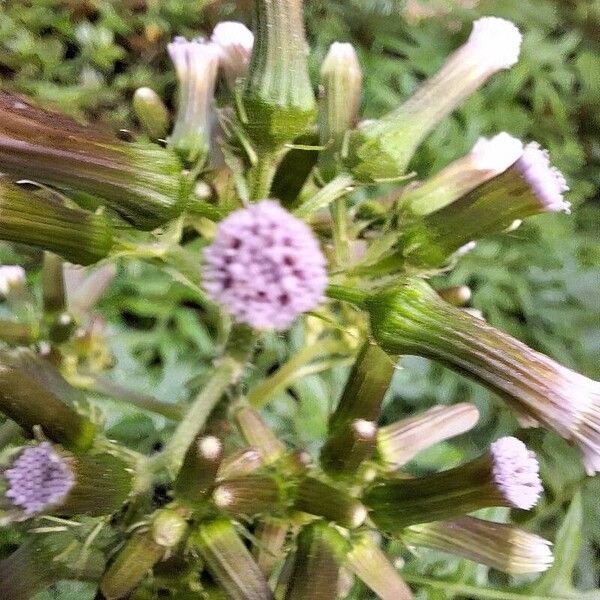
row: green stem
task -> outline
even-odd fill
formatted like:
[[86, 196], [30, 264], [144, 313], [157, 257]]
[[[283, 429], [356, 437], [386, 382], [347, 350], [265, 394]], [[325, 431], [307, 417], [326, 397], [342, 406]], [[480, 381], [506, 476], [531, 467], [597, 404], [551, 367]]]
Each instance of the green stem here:
[[338, 198], [334, 200], [331, 210], [333, 221], [333, 240], [337, 265], [342, 266], [348, 262], [349, 246], [348, 228], [347, 215], [347, 206], [344, 198]]
[[[434, 579], [428, 577], [404, 573], [402, 573], [404, 580], [410, 583], [429, 587], [442, 590], [446, 593], [453, 592], [462, 596], [478, 598], [489, 600], [522, 600], [525, 596], [521, 591], [513, 592], [502, 590], [479, 587], [461, 583]], [[588, 595], [584, 593], [553, 595], [553, 600], [587, 600], [597, 600], [598, 596], [591, 592], [595, 595]], [[529, 600], [548, 600], [548, 596], [526, 595]]]
[[289, 386], [291, 382], [297, 378], [301, 368], [318, 356], [322, 354], [329, 354], [338, 353], [347, 354], [347, 346], [335, 340], [324, 340], [305, 347], [293, 356], [274, 373], [255, 386], [248, 396], [248, 400], [251, 406], [255, 408], [259, 408], [263, 406], [275, 395], [282, 390]]
[[326, 295], [330, 298], [351, 303], [359, 307], [363, 306], [369, 295], [364, 291], [339, 285], [330, 285], [326, 290]]
[[298, 207], [294, 212], [296, 216], [303, 219], [310, 217], [313, 213], [325, 208], [330, 205], [334, 201], [343, 197], [353, 189], [353, 177], [347, 173], [342, 173], [322, 188], [313, 196]]
[[178, 425], [173, 435], [166, 445], [165, 450], [152, 461], [152, 470], [156, 473], [159, 468], [164, 467], [170, 472], [174, 474], [178, 472], [188, 448], [204, 427], [209, 416], [229, 386], [237, 381], [253, 347], [256, 339], [256, 334], [245, 326], [234, 326], [231, 331], [224, 355], [216, 362], [213, 372], [206, 384], [192, 403], [183, 419]]
[[20, 435], [22, 431], [20, 426], [12, 420], [8, 419], [0, 425], [0, 449], [2, 449], [9, 445], [14, 439]]
[[248, 173], [248, 177], [250, 190], [250, 201], [255, 202], [259, 200], [268, 198], [269, 196], [272, 184], [279, 162], [283, 155], [278, 153], [264, 153], [259, 156], [256, 163], [251, 167]]

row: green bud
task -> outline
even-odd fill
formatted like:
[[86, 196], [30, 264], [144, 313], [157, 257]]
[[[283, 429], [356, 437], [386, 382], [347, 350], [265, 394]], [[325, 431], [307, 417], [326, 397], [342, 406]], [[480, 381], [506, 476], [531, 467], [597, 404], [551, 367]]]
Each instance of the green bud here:
[[306, 477], [300, 483], [297, 490], [297, 494], [294, 506], [296, 510], [323, 517], [343, 527], [356, 528], [363, 524], [367, 516], [367, 511], [361, 502], [344, 491], [338, 488], [312, 477]]
[[285, 446], [272, 432], [258, 412], [248, 406], [241, 405], [235, 411], [235, 420], [243, 436], [248, 443], [259, 452], [266, 465], [269, 464], [282, 456], [285, 451]]
[[367, 341], [361, 349], [355, 361], [335, 412], [331, 416], [329, 422], [329, 432], [336, 432], [358, 419], [376, 422], [380, 416], [382, 403], [391, 381], [395, 367], [395, 360], [389, 356], [377, 345]]
[[223, 458], [223, 446], [220, 440], [213, 436], [204, 436], [196, 439], [189, 447], [175, 483], [175, 489], [177, 496], [191, 502], [201, 501], [210, 491], [214, 485], [217, 473]]
[[440, 442], [468, 431], [475, 426], [479, 418], [478, 409], [474, 405], [467, 403], [459, 403], [453, 406], [437, 406], [411, 418], [404, 419], [390, 425], [380, 428], [377, 438], [377, 444], [379, 459], [388, 469], [398, 469], [408, 462], [421, 451]]
[[365, 533], [352, 541], [352, 548], [346, 556], [345, 565], [358, 577], [382, 600], [410, 600], [414, 597], [408, 587], [370, 533]]
[[337, 174], [345, 133], [356, 125], [362, 85], [362, 71], [352, 44], [335, 42], [330, 46], [329, 51], [321, 67], [321, 91], [319, 99], [321, 145], [327, 146], [325, 150], [319, 154], [319, 168], [321, 176], [328, 182]]
[[157, 140], [166, 138], [168, 132], [170, 121], [169, 113], [161, 98], [155, 91], [148, 87], [140, 87], [135, 92], [133, 98], [133, 110], [140, 124], [149, 137], [153, 140]]
[[244, 448], [233, 453], [224, 458], [218, 470], [217, 477], [218, 480], [224, 480], [247, 475], [255, 471], [263, 465], [263, 461], [260, 453], [255, 448]]
[[245, 88], [241, 98], [240, 118], [245, 125], [251, 138], [264, 150], [272, 150], [304, 133], [315, 117], [316, 104], [308, 72], [306, 56], [307, 50], [303, 23], [302, 0], [255, 0], [255, 41]]
[[258, 523], [255, 535], [257, 541], [254, 547], [253, 552], [255, 558], [258, 566], [265, 577], [269, 577], [277, 563], [284, 554], [283, 549], [286, 538], [289, 528], [289, 524], [285, 519], [281, 519], [270, 517], [266, 517]]
[[454, 286], [438, 289], [437, 292], [442, 299], [455, 306], [464, 306], [471, 300], [472, 294], [471, 290], [468, 286], [460, 285], [458, 286]]
[[264, 577], [252, 556], [238, 535], [232, 523], [227, 519], [221, 518], [210, 521], [206, 521], [200, 524], [190, 537], [190, 545], [199, 553], [212, 577], [226, 593], [231, 600], [273, 600], [273, 595]]
[[550, 542], [534, 534], [510, 525], [490, 522], [472, 517], [463, 517], [456, 519], [412, 526], [406, 529], [402, 537], [404, 542], [416, 546], [422, 546], [454, 554], [514, 575], [544, 572], [554, 563]]
[[113, 234], [112, 229], [105, 215], [91, 213], [78, 209], [67, 208], [23, 189], [5, 180], [0, 180], [0, 239], [30, 245], [54, 252], [70, 262], [86, 265], [96, 262], [106, 257], [113, 246]]
[[124, 143], [100, 130], [83, 126], [58, 114], [43, 111], [3, 93], [0, 97], [0, 169], [12, 176], [30, 178], [34, 176], [37, 181], [83, 194], [88, 202], [98, 206], [106, 205], [141, 229], [152, 229], [180, 215], [186, 207], [191, 193], [192, 184], [182, 171], [182, 165], [174, 152], [154, 144], [142, 143]]
[[213, 491], [212, 498], [217, 507], [234, 515], [243, 516], [251, 516], [276, 511], [283, 499], [282, 490], [277, 480], [267, 475], [247, 475], [247, 476], [224, 480]]
[[95, 426], [88, 420], [80, 415], [68, 404], [72, 390], [59, 374], [44, 363], [40, 363], [30, 352], [11, 353], [0, 353], [0, 410], [31, 434], [38, 425], [47, 437], [72, 449], [85, 450], [92, 445], [95, 435]]
[[323, 468], [330, 474], [354, 475], [363, 462], [371, 457], [375, 449], [377, 436], [377, 427], [375, 423], [361, 419], [356, 419], [339, 430], [329, 437], [321, 451], [320, 461]]
[[[66, 530], [54, 533], [40, 533], [30, 532], [25, 540], [16, 551], [0, 562], [0, 598], [8, 600], [29, 600], [51, 585], [61, 580], [75, 578], [82, 580], [98, 580], [104, 568], [104, 559], [100, 552], [94, 548], [84, 548], [83, 543], [74, 536], [71, 527]], [[72, 568], [77, 563], [77, 569]]]
[[340, 567], [347, 549], [347, 542], [335, 528], [322, 521], [317, 521], [304, 527], [298, 536], [296, 552], [293, 567], [284, 600], [335, 600], [338, 595], [338, 586], [340, 574]]

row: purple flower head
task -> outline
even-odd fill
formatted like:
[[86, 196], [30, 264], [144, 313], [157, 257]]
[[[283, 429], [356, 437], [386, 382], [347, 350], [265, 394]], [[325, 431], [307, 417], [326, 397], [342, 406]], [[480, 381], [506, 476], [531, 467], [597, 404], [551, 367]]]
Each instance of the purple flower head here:
[[308, 226], [282, 208], [275, 201], [265, 200], [246, 208], [235, 211], [220, 223], [214, 242], [204, 252], [205, 264], [203, 270], [204, 286], [211, 299], [220, 304], [238, 321], [259, 329], [273, 328], [280, 330], [288, 328], [297, 316], [315, 307], [322, 301], [327, 279], [324, 257], [312, 232]]
[[491, 454], [493, 463], [492, 472], [494, 481], [506, 501], [513, 507], [523, 509], [530, 509], [536, 504], [543, 490], [539, 474], [539, 466], [534, 452], [528, 449], [523, 442], [513, 437], [503, 437], [491, 444]]
[[8, 488], [4, 495], [11, 500], [12, 504], [24, 510], [26, 516], [38, 513], [64, 500], [72, 488], [75, 482], [75, 478], [68, 461], [55, 451], [51, 444], [46, 441], [36, 446], [25, 448], [4, 475], [8, 483]]
[[541, 148], [539, 144], [534, 141], [525, 146], [523, 153], [516, 163], [517, 168], [522, 172], [523, 176], [533, 189], [535, 194], [543, 206], [545, 210], [552, 212], [570, 212], [570, 204], [563, 199], [563, 192], [570, 190], [561, 172], [550, 164], [549, 155], [547, 151]]

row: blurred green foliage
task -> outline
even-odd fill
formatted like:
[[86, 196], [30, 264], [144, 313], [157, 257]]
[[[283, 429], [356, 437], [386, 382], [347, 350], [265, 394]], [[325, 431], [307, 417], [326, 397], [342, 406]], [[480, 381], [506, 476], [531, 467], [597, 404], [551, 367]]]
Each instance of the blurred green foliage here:
[[[474, 291], [472, 303], [491, 322], [565, 364], [599, 379], [600, 339], [600, 0], [399, 1], [395, 0], [311, 0], [306, 2], [308, 35], [313, 48], [311, 67], [315, 76], [331, 41], [352, 41], [357, 47], [365, 73], [363, 116], [373, 117], [400, 103], [467, 36], [472, 19], [487, 13], [513, 19], [525, 34], [522, 58], [515, 68], [496, 77], [431, 134], [415, 160], [413, 167], [423, 177], [466, 152], [478, 136], [505, 130], [524, 139], [535, 139], [550, 150], [554, 163], [563, 170], [572, 188], [573, 215], [544, 215], [503, 236], [487, 240], [462, 259], [450, 276], [438, 278], [436, 284], [468, 284]], [[4, 0], [0, 6], [0, 71], [3, 87], [35, 97], [42, 105], [52, 105], [83, 120], [102, 121], [112, 128], [135, 128], [129, 102], [136, 87], [148, 84], [172, 104], [174, 78], [164, 48], [173, 35], [205, 35], [222, 17], [249, 21], [249, 2], [212, 2], [208, 0]], [[465, 598], [570, 598], [572, 577], [581, 589], [597, 588], [600, 569], [600, 478], [584, 479], [577, 455], [555, 436], [535, 430], [522, 433], [541, 456], [547, 497], [527, 525], [551, 537], [562, 522], [556, 542], [557, 565], [536, 582], [511, 581], [478, 565], [427, 552], [408, 560], [408, 575], [423, 585], [420, 598], [438, 599]], [[201, 321], [199, 307], [186, 288], [153, 267], [135, 263], [124, 266], [102, 303], [115, 359], [114, 379], [168, 402], [184, 401], [200, 382], [214, 350], [211, 333]], [[476, 433], [418, 457], [414, 468], [426, 470], [433, 464], [452, 465], [486, 445], [491, 436], [517, 428], [514, 419], [482, 389], [424, 360], [407, 359], [396, 377], [385, 415], [390, 420], [437, 403], [471, 400], [482, 408], [482, 425]], [[327, 415], [347, 372], [342, 364], [323, 374], [315, 373], [298, 380], [275, 398], [269, 409], [270, 420], [288, 441], [314, 449], [323, 434]], [[165, 437], [166, 421], [115, 405], [103, 405], [111, 435], [145, 451]], [[263, 377], [302, 345], [295, 331], [282, 338], [274, 335], [260, 356], [255, 377]], [[87, 597], [84, 584], [48, 591], [38, 599]]]

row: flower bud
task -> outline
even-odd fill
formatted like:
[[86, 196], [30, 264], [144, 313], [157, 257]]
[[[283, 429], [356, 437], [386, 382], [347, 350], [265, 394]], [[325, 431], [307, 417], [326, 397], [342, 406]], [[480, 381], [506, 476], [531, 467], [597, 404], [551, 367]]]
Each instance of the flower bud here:
[[531, 509], [536, 503], [543, 490], [539, 475], [539, 467], [535, 454], [516, 438], [504, 437], [493, 443], [488, 453], [479, 458], [458, 467], [431, 475], [410, 479], [389, 479], [376, 481], [366, 493], [363, 500], [371, 510], [370, 517], [384, 531], [396, 533], [409, 525], [440, 520], [463, 515], [483, 508], [503, 506], [522, 509]]
[[263, 461], [260, 452], [254, 448], [244, 448], [229, 455], [224, 458], [217, 472], [217, 480], [229, 479], [242, 476], [247, 475], [255, 471], [263, 465]]
[[308, 72], [302, 10], [302, 0], [255, 0], [255, 42], [245, 89], [241, 99], [243, 107], [240, 117], [252, 139], [265, 150], [273, 150], [303, 133], [313, 121], [316, 111], [316, 104]]
[[402, 537], [404, 542], [416, 546], [422, 546], [454, 554], [514, 575], [544, 572], [554, 563], [550, 542], [534, 534], [510, 525], [490, 522], [472, 517], [463, 517], [452, 520], [436, 522], [412, 526], [406, 529]]
[[0, 354], [0, 410], [28, 432], [33, 433], [35, 427], [39, 425], [45, 435], [51, 439], [73, 449], [86, 450], [92, 445], [95, 435], [95, 426], [88, 420], [77, 413], [70, 405], [72, 389], [60, 375], [45, 363], [40, 369], [39, 360], [29, 351], [12, 353], [4, 352]]
[[335, 600], [338, 595], [338, 586], [340, 574], [340, 567], [347, 549], [347, 542], [335, 528], [322, 521], [318, 521], [305, 526], [300, 533], [297, 540], [297, 547], [292, 570], [285, 596], [285, 600]]
[[267, 475], [247, 475], [247, 476], [224, 480], [213, 491], [212, 498], [216, 506], [220, 509], [236, 516], [252, 516], [276, 511], [283, 499], [282, 490], [277, 480]]
[[471, 300], [472, 294], [471, 289], [467, 286], [462, 285], [460, 286], [454, 286], [438, 289], [437, 292], [442, 299], [455, 306], [464, 306]]
[[485, 385], [503, 398], [511, 405], [580, 448], [586, 470], [590, 474], [600, 470], [600, 384], [564, 367], [483, 321], [442, 301], [425, 282], [411, 278], [399, 286], [379, 292], [367, 301], [373, 335], [383, 349], [392, 354], [414, 354], [436, 360]]
[[325, 471], [331, 474], [348, 475], [353, 475], [364, 461], [369, 459], [375, 450], [377, 435], [377, 427], [374, 422], [361, 419], [356, 419], [339, 430], [329, 437], [321, 451], [320, 462]]
[[111, 454], [75, 454], [43, 442], [37, 446], [27, 447], [21, 451], [4, 473], [4, 479], [6, 487], [4, 494], [12, 509], [26, 517], [42, 513], [55, 513], [67, 515], [85, 514], [91, 516], [98, 516], [112, 513], [120, 508], [132, 489], [132, 475], [126, 463]]
[[403, 208], [417, 215], [423, 215], [431, 213], [457, 200], [483, 183], [499, 175], [516, 162], [523, 155], [523, 145], [520, 140], [511, 136], [505, 131], [489, 139], [481, 137], [473, 147], [469, 154], [453, 162], [438, 173], [416, 185], [409, 186], [407, 190], [401, 194], [400, 201]]
[[69, 261], [78, 264], [87, 265], [98, 261], [106, 257], [113, 246], [113, 233], [106, 216], [87, 212], [79, 209], [68, 208], [31, 193], [3, 179], [0, 179], [0, 239], [34, 246], [54, 252]]
[[270, 517], [266, 517], [258, 523], [257, 530], [255, 534], [257, 541], [253, 551], [256, 561], [262, 573], [268, 578], [283, 554], [283, 548], [289, 528], [289, 524], [286, 519], [282, 519]]
[[152, 140], [156, 140], [165, 139], [168, 132], [170, 121], [169, 113], [161, 98], [155, 91], [148, 87], [140, 87], [135, 92], [133, 98], [133, 108], [135, 115], [143, 129]]
[[246, 77], [254, 42], [254, 35], [244, 24], [233, 21], [225, 21], [217, 24], [214, 29], [211, 36], [211, 41], [219, 47], [221, 51], [220, 56], [220, 68], [222, 69], [225, 79], [230, 90], [234, 92], [237, 81]]
[[335, 42], [331, 45], [321, 68], [321, 91], [319, 101], [321, 145], [326, 146], [325, 150], [319, 154], [319, 167], [321, 175], [327, 182], [335, 176], [345, 134], [356, 125], [362, 85], [362, 71], [355, 50], [351, 44]]
[[477, 422], [479, 418], [479, 412], [474, 405], [467, 403], [459, 403], [450, 407], [438, 406], [434, 407], [417, 416], [402, 420], [387, 426], [380, 428], [377, 438], [377, 447], [380, 460], [390, 469], [398, 469], [408, 462], [422, 450], [440, 442], [470, 430]]
[[371, 180], [395, 178], [403, 175], [417, 147], [434, 127], [449, 114], [496, 72], [509, 68], [517, 62], [521, 43], [521, 34], [512, 22], [497, 17], [483, 17], [474, 22], [471, 34], [467, 42], [449, 57], [438, 73], [428, 80], [402, 105], [378, 120], [367, 122], [353, 133], [350, 142], [348, 165], [360, 179]]
[[168, 46], [168, 51], [176, 70], [179, 84], [177, 113], [173, 130], [168, 142], [187, 164], [194, 164], [205, 160], [210, 148], [210, 134], [212, 105], [214, 100], [214, 91], [221, 52], [215, 44], [201, 40], [188, 41], [182, 37], [177, 37]]
[[395, 365], [394, 359], [390, 357], [377, 345], [367, 341], [361, 349], [355, 361], [336, 409], [329, 419], [329, 432], [336, 432], [357, 419], [376, 422], [380, 416], [382, 403], [391, 381]]
[[173, 548], [179, 544], [187, 532], [188, 526], [182, 516], [172, 509], [162, 509], [155, 514], [148, 528], [136, 531], [129, 537], [125, 544], [120, 550], [100, 581], [100, 589], [105, 600], [114, 600], [127, 597], [135, 589], [158, 562], [162, 560], [169, 549]]
[[370, 534], [366, 533], [352, 541], [352, 548], [346, 557], [346, 566], [368, 587], [382, 600], [411, 600], [413, 597], [411, 592], [385, 554]]
[[252, 556], [238, 535], [233, 525], [228, 519], [221, 518], [210, 521], [206, 521], [200, 524], [197, 529], [190, 537], [191, 547], [197, 550], [205, 564], [206, 569], [231, 600], [273, 600], [273, 595], [265, 579]]
[[182, 165], [174, 153], [155, 144], [122, 142], [100, 130], [82, 126], [58, 114], [40, 110], [8, 94], [0, 94], [0, 170], [12, 176], [28, 178], [34, 176], [36, 181], [84, 194], [88, 202], [92, 202], [96, 207], [105, 204], [140, 229], [152, 229], [178, 216], [185, 209], [191, 193], [191, 183], [182, 173]]
[[223, 457], [223, 446], [220, 440], [213, 436], [204, 436], [196, 439], [189, 447], [175, 483], [175, 491], [178, 498], [183, 498], [190, 502], [196, 502], [201, 500], [207, 495], [214, 485], [216, 476]]
[[294, 506], [296, 510], [323, 517], [343, 527], [352, 529], [361, 526], [367, 516], [367, 511], [360, 501], [338, 488], [312, 477], [306, 477], [300, 483], [297, 490], [297, 494]]
[[[8, 600], [29, 600], [45, 589], [61, 580], [75, 578], [82, 580], [98, 580], [104, 568], [104, 559], [99, 550], [89, 546], [84, 548], [84, 543], [73, 534], [73, 528], [64, 528], [63, 531], [48, 533], [29, 532], [24, 541], [19, 545], [18, 549], [0, 562], [0, 598]], [[85, 526], [77, 527], [79, 535]], [[77, 570], [72, 568], [73, 563], [77, 563]]]
[[5, 296], [5, 297], [10, 293], [11, 289], [19, 289], [24, 286], [26, 279], [25, 271], [21, 266], [11, 265], [0, 265], [0, 295]]
[[261, 416], [259, 412], [248, 406], [241, 405], [235, 411], [234, 417], [238, 427], [244, 438], [252, 447], [258, 451], [265, 464], [273, 462], [282, 456], [285, 450], [285, 446], [274, 434], [270, 429]]

